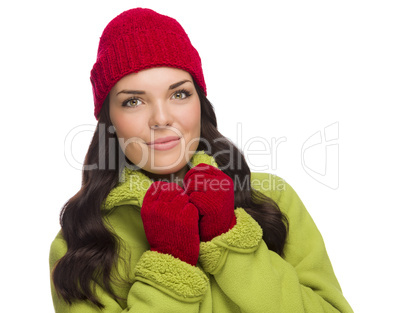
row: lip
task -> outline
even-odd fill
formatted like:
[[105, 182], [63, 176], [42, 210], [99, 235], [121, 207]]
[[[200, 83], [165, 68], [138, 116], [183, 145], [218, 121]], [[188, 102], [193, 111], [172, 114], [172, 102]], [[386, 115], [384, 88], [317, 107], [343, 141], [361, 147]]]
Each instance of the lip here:
[[150, 146], [150, 148], [157, 150], [168, 150], [174, 147], [179, 143], [181, 138], [177, 136], [169, 136], [167, 137], [159, 138], [152, 142], [147, 143], [148, 146]]

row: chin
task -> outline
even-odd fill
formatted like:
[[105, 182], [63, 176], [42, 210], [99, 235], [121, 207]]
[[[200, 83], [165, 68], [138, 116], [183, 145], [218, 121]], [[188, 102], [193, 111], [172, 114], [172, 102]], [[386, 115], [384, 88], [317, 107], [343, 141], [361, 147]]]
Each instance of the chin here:
[[167, 165], [166, 167], [162, 166], [160, 166], [156, 168], [151, 168], [148, 170], [147, 171], [157, 175], [166, 175], [173, 174], [181, 170], [185, 165], [186, 167], [186, 163], [182, 164], [184, 165], [173, 166], [175, 167], [169, 166]]
[[184, 167], [187, 164], [185, 158], [180, 159], [176, 157], [171, 157], [165, 156], [161, 158], [157, 156], [154, 160], [150, 160], [150, 159], [146, 162], [145, 166], [142, 167], [142, 169], [148, 172], [155, 174], [161, 174], [161, 175], [174, 173], [178, 171]]

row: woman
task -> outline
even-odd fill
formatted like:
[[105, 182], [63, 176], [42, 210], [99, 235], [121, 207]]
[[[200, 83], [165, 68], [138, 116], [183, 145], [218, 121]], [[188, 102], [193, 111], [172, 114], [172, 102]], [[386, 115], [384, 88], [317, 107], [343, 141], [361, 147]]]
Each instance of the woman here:
[[61, 216], [62, 229], [53, 242], [50, 253], [52, 292], [56, 312], [284, 312], [352, 312], [340, 289], [319, 231], [293, 189], [280, 178], [267, 174], [251, 173], [240, 151], [218, 131], [213, 107], [206, 97], [206, 88], [199, 56], [182, 27], [173, 19], [148, 9], [137, 8], [123, 12], [108, 24], [100, 39], [97, 60], [91, 72], [97, 127], [86, 157], [81, 190], [64, 205]]

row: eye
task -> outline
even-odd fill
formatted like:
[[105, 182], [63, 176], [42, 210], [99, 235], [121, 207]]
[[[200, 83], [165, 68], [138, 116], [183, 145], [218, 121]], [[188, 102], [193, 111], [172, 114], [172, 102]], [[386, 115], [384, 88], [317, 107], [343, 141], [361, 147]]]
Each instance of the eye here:
[[125, 100], [122, 105], [122, 106], [127, 107], [135, 107], [142, 103], [143, 102], [139, 99], [137, 98], [132, 98]]
[[173, 99], [184, 99], [192, 95], [191, 94], [191, 93], [186, 90], [183, 89], [183, 90], [176, 91], [172, 96]]

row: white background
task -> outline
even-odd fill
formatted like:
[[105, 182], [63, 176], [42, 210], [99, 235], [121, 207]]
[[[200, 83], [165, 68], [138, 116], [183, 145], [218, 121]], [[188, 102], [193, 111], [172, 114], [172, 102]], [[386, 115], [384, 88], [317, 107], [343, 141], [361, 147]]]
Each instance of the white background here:
[[[252, 167], [268, 165], [263, 171], [275, 173], [289, 182], [299, 194], [323, 235], [334, 269], [346, 297], [356, 312], [395, 312], [400, 305], [401, 285], [400, 229], [401, 193], [401, 126], [399, 108], [402, 104], [402, 18], [400, 1], [170, 1], [3, 1], [0, 9], [1, 123], [1, 203], [2, 213], [0, 218], [2, 306], [5, 312], [36, 309], [42, 312], [53, 312], [49, 286], [48, 255], [50, 244], [59, 229], [58, 218], [61, 207], [80, 188], [81, 172], [76, 168], [82, 163], [96, 122], [93, 116], [93, 102], [89, 74], [95, 60], [99, 37], [107, 23], [122, 11], [137, 6], [148, 7], [175, 18], [181, 23], [201, 56], [208, 90], [208, 97], [215, 106], [221, 132], [243, 148], [246, 142], [258, 136], [268, 141], [287, 139], [265, 156], [249, 156]], [[331, 125], [333, 142], [325, 154], [325, 143], [310, 148], [302, 164], [302, 147], [309, 137]], [[75, 136], [71, 149], [65, 150], [66, 135], [77, 126], [87, 130]], [[262, 150], [263, 144], [252, 144], [248, 150]], [[307, 167], [321, 173], [310, 177]]]

